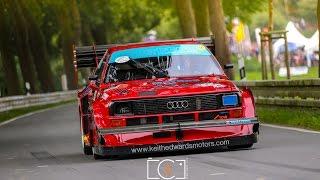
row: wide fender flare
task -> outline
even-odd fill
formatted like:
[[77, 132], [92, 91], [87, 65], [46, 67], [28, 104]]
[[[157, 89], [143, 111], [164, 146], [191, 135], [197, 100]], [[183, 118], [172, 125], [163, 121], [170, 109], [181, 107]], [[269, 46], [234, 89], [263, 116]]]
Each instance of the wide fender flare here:
[[103, 100], [96, 100], [96, 101], [92, 103], [92, 111], [94, 123], [96, 127], [96, 128], [100, 129], [101, 128], [106, 128], [111, 126], [111, 122], [109, 118], [109, 107], [107, 102]]
[[242, 104], [242, 108], [244, 112], [244, 117], [249, 118], [256, 117], [255, 102], [254, 97], [252, 92], [248, 87], [244, 87], [240, 92], [241, 92]]

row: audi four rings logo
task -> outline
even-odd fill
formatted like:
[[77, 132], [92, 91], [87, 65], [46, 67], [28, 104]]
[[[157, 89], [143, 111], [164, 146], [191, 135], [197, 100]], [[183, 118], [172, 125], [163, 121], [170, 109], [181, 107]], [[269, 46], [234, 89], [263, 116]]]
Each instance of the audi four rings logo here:
[[184, 100], [180, 101], [169, 101], [167, 104], [167, 108], [171, 110], [174, 109], [186, 109], [189, 105], [188, 101]]

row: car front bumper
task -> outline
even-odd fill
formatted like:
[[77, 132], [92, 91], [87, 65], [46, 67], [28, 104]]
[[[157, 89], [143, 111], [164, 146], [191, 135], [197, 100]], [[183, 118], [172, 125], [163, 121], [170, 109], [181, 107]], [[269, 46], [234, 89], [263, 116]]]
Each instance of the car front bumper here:
[[[235, 119], [215, 120], [209, 121], [187, 122], [175, 123], [134, 127], [130, 127], [107, 129], [99, 129], [98, 132], [101, 138], [103, 138], [103, 142], [94, 148], [95, 153], [101, 155], [139, 154], [161, 152], [167, 152], [185, 150], [199, 149], [206, 148], [212, 149], [231, 146], [252, 144], [257, 142], [257, 135], [259, 132], [259, 122], [257, 118], [241, 118], [239, 119]], [[169, 137], [155, 137], [156, 133], [169, 133]]]
[[98, 146], [93, 148], [95, 154], [102, 156], [123, 155], [139, 154], [158, 153], [163, 153], [183, 151], [191, 150], [204, 149], [216, 150], [221, 149], [226, 147], [235, 146], [247, 145], [252, 144], [257, 142], [257, 133], [252, 133], [254, 134], [243, 136], [232, 137], [226, 138], [212, 139], [192, 141], [184, 141], [171, 143], [155, 144], [145, 145], [131, 146], [109, 147]]

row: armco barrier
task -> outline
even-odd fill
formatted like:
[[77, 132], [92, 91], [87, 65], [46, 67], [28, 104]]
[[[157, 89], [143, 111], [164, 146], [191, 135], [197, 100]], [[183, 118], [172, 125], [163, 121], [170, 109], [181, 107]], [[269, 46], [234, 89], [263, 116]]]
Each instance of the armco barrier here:
[[44, 105], [54, 103], [76, 99], [76, 91], [63, 91], [61, 92], [46, 93], [40, 94], [36, 94], [25, 96], [12, 96], [8, 97], [0, 98], [0, 112], [6, 111], [14, 109], [32, 106], [40, 105]]
[[315, 107], [320, 107], [320, 79], [306, 79], [304, 80], [284, 80], [262, 81], [235, 81], [236, 85], [240, 88], [246, 86], [251, 89], [255, 97], [257, 104], [269, 105], [290, 106]]

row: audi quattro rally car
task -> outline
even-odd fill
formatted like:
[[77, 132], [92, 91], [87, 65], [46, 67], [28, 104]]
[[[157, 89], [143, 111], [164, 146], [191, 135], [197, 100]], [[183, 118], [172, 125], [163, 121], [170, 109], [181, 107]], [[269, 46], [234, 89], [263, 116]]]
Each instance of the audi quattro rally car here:
[[78, 47], [74, 50], [76, 68], [85, 67], [95, 68], [94, 73], [89, 77], [90, 83], [78, 93], [81, 130], [84, 154], [93, 154], [96, 159], [107, 156], [126, 154], [132, 154], [189, 150], [200, 148], [208, 148], [212, 149], [224, 147], [233, 148], [247, 148], [256, 143], [259, 130], [259, 123], [256, 116], [253, 96], [250, 90], [246, 88], [241, 90], [236, 87], [228, 78], [214, 56], [214, 46], [212, 38], [200, 38], [196, 39], [190, 39], [118, 45], [109, 45]]

